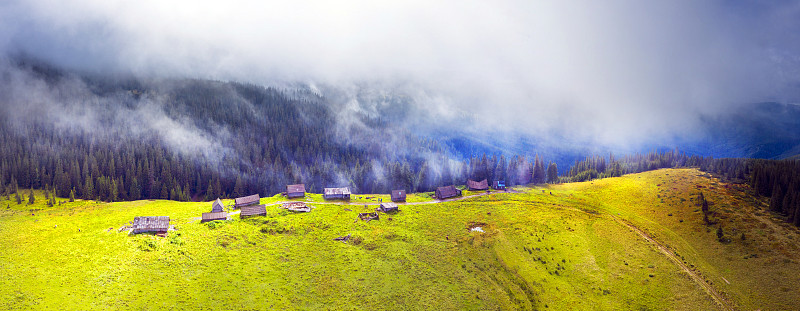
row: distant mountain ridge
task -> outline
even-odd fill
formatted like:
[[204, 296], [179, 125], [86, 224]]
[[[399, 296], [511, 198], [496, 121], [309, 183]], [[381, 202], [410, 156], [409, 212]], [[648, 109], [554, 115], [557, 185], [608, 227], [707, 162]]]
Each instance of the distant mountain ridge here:
[[687, 152], [714, 157], [737, 157], [775, 159], [797, 158], [800, 154], [800, 105], [771, 102], [764, 102], [747, 105], [742, 105], [727, 113], [718, 116], [702, 118], [702, 129], [698, 138], [678, 143], [678, 148]]

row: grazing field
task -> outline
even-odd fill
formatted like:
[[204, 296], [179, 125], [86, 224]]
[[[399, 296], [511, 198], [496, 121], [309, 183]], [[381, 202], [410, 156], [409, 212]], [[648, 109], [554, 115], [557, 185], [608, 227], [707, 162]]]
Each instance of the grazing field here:
[[[357, 219], [358, 212], [375, 211], [366, 195], [353, 195], [352, 205], [325, 204], [319, 195], [306, 196], [314, 211], [296, 215], [269, 205], [266, 217], [199, 223], [199, 214], [210, 211], [210, 202], [145, 201], [106, 203], [82, 201], [47, 207], [42, 192], [33, 206], [0, 199], [0, 309], [160, 310], [165, 309], [414, 309], [457, 310], [574, 309], [637, 310], [792, 309], [799, 296], [797, 230], [764, 213], [763, 203], [694, 169], [662, 170], [582, 183], [515, 189], [521, 193], [500, 193], [452, 202], [400, 206], [400, 212], [368, 223]], [[169, 216], [176, 229], [165, 238], [149, 235], [133, 235], [118, 230], [138, 216]], [[689, 274], [628, 225], [634, 226], [667, 248], [726, 299], [721, 307]], [[695, 199], [701, 189], [710, 203], [717, 224], [707, 227]], [[718, 242], [716, 228], [722, 226], [730, 242]], [[430, 201], [425, 195], [408, 194], [411, 202]], [[281, 202], [282, 196], [262, 198], [261, 204]], [[349, 235], [347, 243], [333, 239]], [[388, 201], [388, 195], [373, 196]]]

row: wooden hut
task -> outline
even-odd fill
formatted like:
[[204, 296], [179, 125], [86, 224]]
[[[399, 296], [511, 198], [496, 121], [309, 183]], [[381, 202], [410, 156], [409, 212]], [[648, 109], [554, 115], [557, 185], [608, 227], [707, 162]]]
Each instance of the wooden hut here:
[[297, 184], [293, 185], [288, 185], [287, 188], [286, 194], [287, 198], [297, 198], [304, 197], [305, 193], [305, 188], [304, 184]]
[[506, 190], [505, 182], [503, 181], [494, 181], [493, 184], [493, 188], [497, 190]]
[[489, 188], [488, 184], [487, 179], [484, 179], [478, 182], [472, 180], [468, 180], [467, 182], [467, 186], [468, 190], [488, 190]]
[[463, 193], [462, 192], [461, 190], [456, 188], [453, 184], [449, 186], [439, 187], [435, 190], [435, 196], [440, 200], [442, 200], [448, 198], [459, 196]]
[[382, 212], [389, 213], [397, 212], [398, 210], [398, 205], [395, 203], [390, 202], [380, 203], [380, 208], [379, 208]]
[[203, 213], [202, 215], [201, 222], [206, 222], [216, 220], [227, 220], [227, 213], [223, 212], [210, 212], [208, 213]]
[[217, 199], [212, 204], [212, 208], [211, 212], [223, 212], [224, 210], [224, 206], [220, 199], [219, 198]]
[[252, 205], [248, 206], [242, 207], [240, 215], [240, 219], [249, 217], [254, 216], [265, 216], [266, 214], [266, 206], [264, 205]]
[[140, 217], [135, 217], [132, 227], [132, 232], [135, 233], [155, 232], [161, 235], [166, 234], [169, 229], [169, 216], [142, 216]]
[[405, 202], [406, 200], [406, 190], [392, 190], [391, 195], [391, 201], [396, 202]]
[[260, 197], [257, 193], [253, 195], [237, 198], [235, 200], [235, 208], [240, 208], [244, 206], [248, 206], [255, 205], [259, 204], [260, 200]]
[[305, 204], [307, 203], [303, 202], [287, 202], [282, 204], [282, 208], [286, 209], [293, 212], [310, 212], [310, 207]]
[[327, 200], [338, 199], [347, 200], [351, 199], [350, 198], [351, 193], [349, 188], [348, 187], [344, 187], [342, 188], [324, 188], [323, 198]]

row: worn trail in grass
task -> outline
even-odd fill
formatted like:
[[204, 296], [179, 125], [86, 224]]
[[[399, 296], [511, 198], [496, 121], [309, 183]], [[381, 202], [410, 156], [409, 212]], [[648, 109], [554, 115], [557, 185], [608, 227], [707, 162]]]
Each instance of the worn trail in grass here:
[[[616, 216], [637, 227], [663, 245], [717, 291], [731, 308], [749, 310], [787, 310], [796, 309], [796, 301], [800, 300], [800, 246], [797, 241], [800, 237], [800, 230], [782, 220], [780, 215], [769, 214], [767, 206], [767, 198], [757, 198], [747, 194], [752, 192], [747, 185], [726, 184], [707, 174], [694, 169], [666, 169], [583, 183], [567, 184], [553, 186], [549, 191], [586, 205], [594, 206], [600, 211]], [[710, 203], [712, 224], [705, 224], [697, 197], [701, 191]], [[723, 228], [725, 242], [719, 242], [716, 232], [719, 227]]]
[[[625, 207], [647, 198], [640, 192], [624, 192], [629, 187], [653, 191], [655, 185], [626, 185], [644, 175], [638, 174], [601, 182], [562, 185], [545, 188], [519, 188], [523, 193], [496, 194], [455, 202], [401, 206], [400, 213], [369, 222], [356, 221], [358, 212], [371, 211], [375, 206], [343, 206], [319, 203], [311, 213], [292, 214], [274, 207], [264, 217], [200, 224], [195, 218], [210, 208], [210, 203], [185, 203], [166, 201], [143, 201], [106, 204], [79, 201], [49, 208], [39, 203], [31, 207], [0, 200], [0, 309], [446, 309], [668, 309], [709, 310], [720, 308], [689, 276], [639, 235], [607, 216], [614, 212], [684, 254], [698, 247], [685, 238], [679, 246], [667, 237], [680, 237], [681, 232], [639, 215], [639, 209]], [[147, 235], [130, 236], [116, 229], [140, 215], [169, 215], [177, 229], [164, 238]], [[695, 257], [685, 259], [713, 278], [719, 267], [708, 263], [698, 250]], [[621, 192], [614, 194], [615, 203], [608, 203], [615, 182], [620, 183]], [[336, 242], [333, 238], [350, 234], [354, 237], [348, 243]], [[468, 226], [481, 226], [486, 233], [468, 231]], [[263, 203], [278, 202], [279, 197], [261, 199]], [[735, 302], [737, 291], [725, 289]]]

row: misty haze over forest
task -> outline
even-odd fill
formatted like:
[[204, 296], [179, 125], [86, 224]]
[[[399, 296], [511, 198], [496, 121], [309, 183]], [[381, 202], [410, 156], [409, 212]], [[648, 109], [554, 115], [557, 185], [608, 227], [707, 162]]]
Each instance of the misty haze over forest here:
[[[0, 5], [0, 91], [4, 141], [19, 147], [18, 153], [34, 151], [27, 168], [54, 179], [59, 163], [64, 174], [82, 175], [71, 184], [86, 186], [86, 179], [108, 178], [106, 187], [123, 182], [129, 195], [133, 178], [155, 198], [172, 191], [187, 192], [184, 197], [204, 197], [210, 184], [217, 195], [251, 191], [271, 196], [287, 183], [306, 182], [314, 188], [348, 185], [363, 192], [384, 192], [396, 187], [426, 192], [436, 186], [481, 177], [509, 179], [512, 184], [531, 171], [535, 157], [557, 164], [560, 172], [587, 156], [675, 149], [703, 156], [787, 158], [800, 154], [800, 111], [798, 107], [800, 67], [800, 5], [794, 2], [748, 3], [677, 1], [653, 4], [619, 0], [605, 3], [451, 2], [374, 3], [365, 1], [258, 4], [243, 2], [221, 7], [209, 1], [187, 5], [145, 1], [134, 4], [97, 2], [10, 1]], [[155, 177], [165, 169], [187, 171], [175, 179]], [[114, 174], [92, 176], [92, 162]], [[3, 184], [20, 173], [5, 168]], [[2, 160], [19, 164], [26, 161], [10, 157]], [[32, 172], [24, 184], [34, 184]]]

